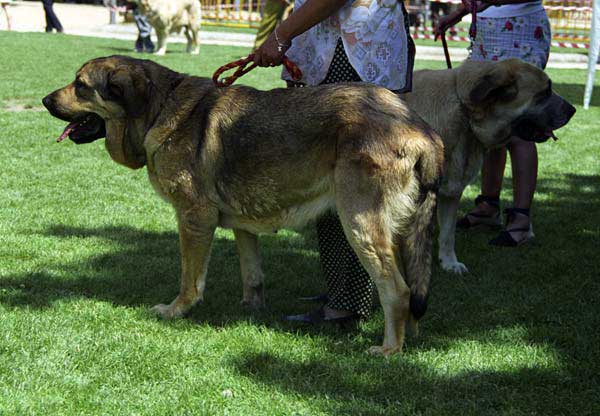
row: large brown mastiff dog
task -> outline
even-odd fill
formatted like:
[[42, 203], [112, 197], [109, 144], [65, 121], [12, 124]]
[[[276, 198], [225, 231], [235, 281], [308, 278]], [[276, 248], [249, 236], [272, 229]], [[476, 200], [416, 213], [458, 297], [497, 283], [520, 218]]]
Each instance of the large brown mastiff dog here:
[[518, 59], [509, 59], [498, 63], [467, 61], [454, 70], [420, 71], [415, 73], [412, 92], [402, 96], [412, 108], [440, 134], [444, 143], [445, 157], [444, 177], [438, 197], [439, 247], [439, 261], [445, 270], [461, 273], [467, 272], [466, 266], [458, 261], [455, 252], [455, 228], [458, 206], [463, 191], [477, 176], [481, 168], [484, 154], [489, 149], [507, 145], [513, 136], [530, 141], [542, 142], [555, 135], [553, 131], [565, 125], [575, 113], [575, 108], [553, 91], [551, 81], [543, 71]]
[[150, 181], [157, 191], [174, 206], [178, 218], [182, 263], [180, 294], [168, 305], [159, 304], [152, 309], [165, 319], [181, 316], [202, 299], [213, 235], [217, 226], [233, 229], [239, 251], [244, 291], [243, 302], [255, 307], [263, 306], [263, 274], [258, 253], [257, 233], [300, 227], [327, 210], [337, 209], [347, 238], [364, 266], [376, 283], [385, 316], [384, 345], [372, 348], [370, 352], [388, 355], [402, 350], [406, 322], [419, 319], [424, 314], [431, 267], [432, 220], [443, 163], [443, 147], [438, 135], [394, 94], [383, 88], [355, 84], [263, 91], [239, 85], [218, 90], [210, 80], [181, 74], [149, 61], [114, 56], [91, 60], [78, 71], [74, 82], [48, 95], [42, 101], [53, 115], [70, 123], [61, 137], [68, 135], [77, 144], [105, 137], [107, 150], [116, 162], [135, 169], [147, 166]]

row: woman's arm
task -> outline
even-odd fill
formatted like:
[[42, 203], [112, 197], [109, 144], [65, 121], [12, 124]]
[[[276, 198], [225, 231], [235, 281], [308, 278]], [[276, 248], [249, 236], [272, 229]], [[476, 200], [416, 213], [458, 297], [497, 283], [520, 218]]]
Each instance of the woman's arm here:
[[262, 46], [257, 49], [254, 53], [254, 62], [260, 66], [274, 66], [279, 65], [286, 50], [291, 46], [291, 42], [293, 38], [303, 33], [318, 23], [329, 17], [341, 8], [348, 0], [308, 0], [299, 9], [295, 10], [287, 19], [283, 21], [267, 39]]
[[[462, 18], [471, 12], [470, 4], [470, 0], [463, 0], [463, 3], [453, 12], [439, 19], [434, 29], [435, 40], [436, 39], [451, 26], [453, 26], [462, 20]], [[498, 6], [510, 4], [519, 4], [533, 2], [530, 0], [480, 0], [482, 1], [477, 1], [478, 5], [477, 11], [480, 12], [492, 6]]]

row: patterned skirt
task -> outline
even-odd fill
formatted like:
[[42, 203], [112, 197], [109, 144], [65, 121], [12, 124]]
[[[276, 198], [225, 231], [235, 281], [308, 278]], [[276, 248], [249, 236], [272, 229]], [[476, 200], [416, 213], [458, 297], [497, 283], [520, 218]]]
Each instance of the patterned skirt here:
[[541, 10], [524, 16], [496, 18], [477, 17], [477, 36], [472, 41], [469, 59], [476, 61], [498, 61], [513, 58], [518, 58], [542, 69], [546, 66], [550, 52], [551, 36], [550, 24], [545, 11]]

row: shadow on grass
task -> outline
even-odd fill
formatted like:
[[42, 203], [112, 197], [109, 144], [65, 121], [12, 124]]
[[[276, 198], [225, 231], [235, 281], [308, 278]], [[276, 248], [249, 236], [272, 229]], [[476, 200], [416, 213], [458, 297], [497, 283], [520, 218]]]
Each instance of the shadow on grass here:
[[388, 415], [408, 414], [415, 415], [465, 415], [500, 414], [533, 415], [593, 414], [598, 408], [595, 398], [594, 385], [586, 385], [574, 393], [573, 383], [582, 383], [574, 375], [554, 369], [534, 368], [515, 368], [502, 371], [471, 370], [452, 376], [443, 370], [434, 371], [426, 364], [398, 358], [389, 361], [379, 358], [353, 356], [351, 360], [346, 361], [338, 355], [330, 355], [324, 358], [297, 360], [286, 358], [282, 354], [260, 353], [249, 353], [233, 359], [230, 363], [241, 376], [248, 377], [277, 391], [296, 394], [319, 400], [318, 405], [325, 414]]
[[[63, 226], [54, 226], [43, 232], [44, 236], [57, 237], [64, 239], [101, 239], [116, 250], [63, 264], [49, 264], [47, 269], [57, 272], [41, 271], [0, 279], [0, 288], [5, 289], [0, 295], [0, 300], [4, 305], [44, 308], [50, 306], [57, 299], [72, 297], [87, 297], [105, 300], [119, 305], [138, 306], [151, 306], [157, 303], [168, 303], [177, 295], [179, 287], [180, 263], [178, 235], [174, 232], [151, 232], [126, 226], [94, 228], [83, 228]], [[268, 258], [263, 265], [266, 276], [266, 294], [270, 308], [284, 312], [292, 299], [302, 294], [322, 291], [319, 264], [314, 242], [308, 242], [301, 235], [290, 235], [285, 238], [274, 236], [260, 236], [262, 254]], [[236, 246], [232, 239], [217, 235], [213, 245], [205, 293], [205, 302], [195, 308], [190, 314], [190, 318], [217, 325], [248, 317], [250, 312], [241, 308], [242, 287]]]
[[[371, 323], [366, 324], [357, 338], [344, 343], [344, 338], [326, 330], [323, 339], [328, 360], [297, 362], [281, 356], [249, 351], [230, 363], [240, 374], [281, 390], [309, 396], [330, 396], [335, 399], [325, 411], [343, 414], [360, 413], [360, 402], [384, 412], [388, 406], [398, 409], [405, 405], [418, 413], [438, 404], [450, 405], [458, 411], [474, 413], [484, 408], [497, 413], [518, 413], [567, 414], [575, 396], [581, 405], [576, 407], [583, 415], [592, 390], [600, 387], [598, 378], [600, 309], [600, 282], [597, 278], [598, 222], [600, 211], [600, 176], [569, 174], [540, 179], [537, 193], [547, 198], [534, 207], [538, 244], [516, 250], [489, 247], [485, 243], [490, 236], [459, 234], [457, 241], [459, 258], [469, 266], [471, 274], [460, 277], [434, 270], [429, 311], [423, 323], [422, 338], [408, 341], [409, 360], [395, 359], [389, 362], [364, 356], [360, 352], [370, 345], [381, 342], [382, 322], [380, 311]], [[0, 302], [13, 307], [44, 308], [61, 299], [88, 297], [112, 302], [116, 304], [147, 307], [172, 300], [178, 292], [180, 266], [177, 235], [173, 232], [151, 232], [130, 227], [85, 228], [53, 226], [42, 235], [62, 239], [96, 239], [104, 253], [74, 261], [49, 264], [38, 271], [0, 279]], [[308, 309], [294, 300], [297, 296], [319, 292], [323, 288], [314, 235], [261, 236], [260, 240], [264, 259], [268, 311], [253, 315], [239, 307], [241, 287], [235, 242], [221, 232], [215, 239], [205, 294], [205, 303], [191, 311], [190, 320], [217, 326], [227, 326], [236, 322], [251, 320], [277, 330], [290, 331], [297, 328], [281, 322], [281, 315]], [[502, 344], [504, 340], [529, 346], [540, 346], [556, 353], [560, 369], [547, 370], [542, 368], [509, 369], [505, 372], [471, 371], [452, 378], [432, 373], [426, 364], [412, 364], [421, 353], [450, 351], [456, 342], [471, 341], [481, 344]], [[414, 391], [416, 386], [419, 396], [404, 397], [404, 391]], [[351, 366], [345, 364], [343, 357], [352, 355]]]

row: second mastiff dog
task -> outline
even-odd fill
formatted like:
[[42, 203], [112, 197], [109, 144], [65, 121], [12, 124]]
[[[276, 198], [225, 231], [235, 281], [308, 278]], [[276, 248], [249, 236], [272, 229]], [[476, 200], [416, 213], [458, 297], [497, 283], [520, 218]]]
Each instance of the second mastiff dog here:
[[507, 145], [514, 136], [531, 141], [542, 142], [554, 136], [554, 130], [566, 125], [575, 112], [575, 108], [552, 90], [552, 82], [543, 71], [518, 59], [509, 59], [498, 63], [467, 61], [457, 68], [450, 70], [434, 70], [416, 71], [413, 80], [413, 92], [402, 95], [403, 99], [440, 134], [444, 143], [445, 159], [444, 178], [439, 191], [437, 216], [439, 224], [439, 259], [442, 267], [446, 270], [458, 273], [467, 272], [466, 266], [457, 259], [455, 252], [455, 227], [460, 198], [466, 186], [472, 182], [480, 172], [484, 155], [487, 150]]
[[407, 322], [419, 319], [425, 311], [431, 267], [432, 218], [443, 165], [443, 145], [437, 133], [392, 92], [372, 85], [346, 84], [308, 88], [261, 91], [240, 85], [217, 90], [211, 80], [177, 73], [155, 63], [121, 56], [89, 60], [77, 73], [74, 81], [44, 98], [43, 102], [52, 115], [69, 122], [61, 137], [68, 136], [78, 144], [106, 137], [106, 149], [116, 162], [135, 169], [146, 166], [151, 184], [175, 209], [179, 226], [182, 272], [179, 295], [170, 303], [154, 306], [154, 311], [165, 318], [182, 316], [203, 297], [211, 245], [216, 227], [233, 228], [238, 245], [244, 289], [244, 302], [257, 307], [263, 306], [263, 274], [258, 253], [257, 234], [301, 226], [328, 210], [337, 210], [347, 238], [365, 268], [376, 283], [385, 316], [384, 345], [371, 348], [371, 352], [386, 355], [401, 351]]

